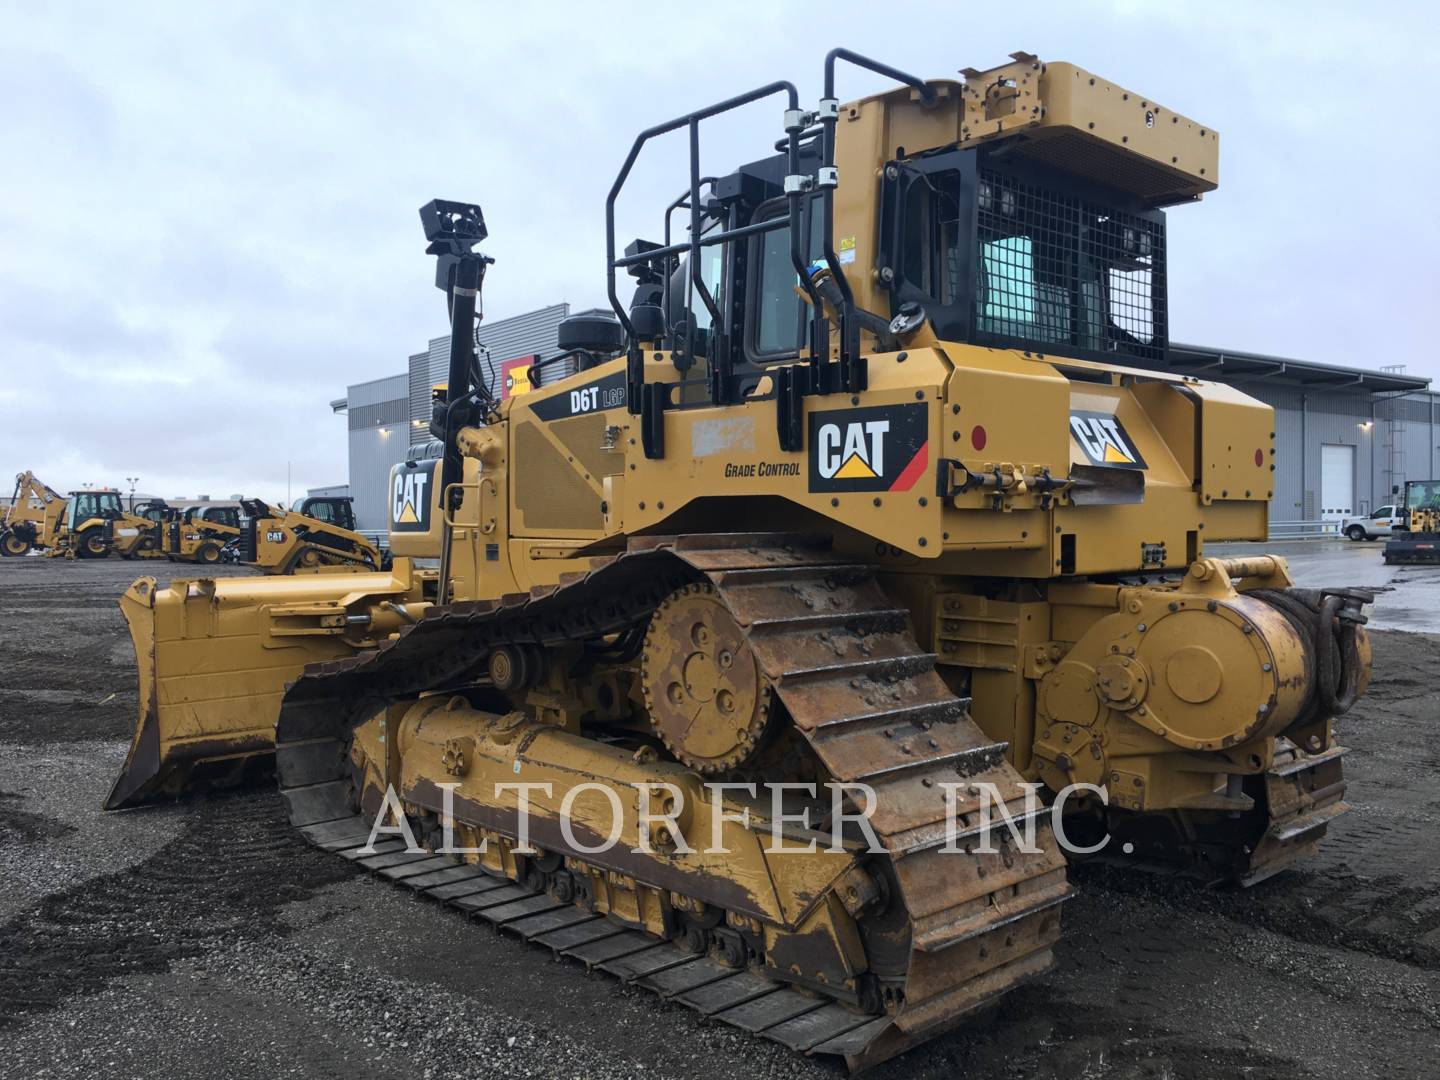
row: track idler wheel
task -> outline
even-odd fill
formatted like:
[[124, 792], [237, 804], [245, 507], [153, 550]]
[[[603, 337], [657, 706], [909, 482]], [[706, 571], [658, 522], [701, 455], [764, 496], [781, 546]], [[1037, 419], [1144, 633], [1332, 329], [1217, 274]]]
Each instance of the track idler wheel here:
[[742, 629], [708, 581], [684, 586], [666, 597], [652, 616], [642, 651], [642, 689], [653, 729], [677, 760], [703, 774], [714, 775], [740, 766], [755, 752], [771, 718], [772, 693]]
[[488, 660], [488, 673], [494, 686], [501, 691], [514, 691], [523, 690], [535, 685], [544, 674], [544, 654], [537, 646], [527, 644], [499, 646], [491, 653]]

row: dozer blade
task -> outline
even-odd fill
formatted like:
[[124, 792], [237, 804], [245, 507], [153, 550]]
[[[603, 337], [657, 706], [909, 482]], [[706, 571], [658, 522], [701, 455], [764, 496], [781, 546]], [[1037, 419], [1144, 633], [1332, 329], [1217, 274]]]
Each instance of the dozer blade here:
[[404, 597], [412, 582], [408, 560], [391, 572], [301, 577], [178, 580], [163, 589], [150, 577], [137, 579], [119, 601], [134, 644], [138, 678], [138, 722], [124, 766], [104, 804], [107, 811], [128, 807], [162, 796], [177, 796], [194, 787], [233, 784], [273, 764], [275, 722], [286, 685], [296, 679], [307, 664], [351, 655], [372, 641], [350, 625], [349, 612]]

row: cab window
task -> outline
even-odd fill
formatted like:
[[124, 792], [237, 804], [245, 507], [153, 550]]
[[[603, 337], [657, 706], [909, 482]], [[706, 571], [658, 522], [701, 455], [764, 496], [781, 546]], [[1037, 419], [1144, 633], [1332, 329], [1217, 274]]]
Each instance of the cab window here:
[[[791, 259], [791, 240], [788, 225], [761, 234], [751, 242], [751, 293], [747, 311], [747, 351], [756, 359], [767, 360], [797, 356], [803, 343], [808, 305], [797, 292], [800, 283]], [[823, 257], [816, 202], [810, 204], [810, 241], [807, 261], [812, 262]], [[788, 214], [786, 199], [777, 199], [761, 206], [753, 219], [757, 223]]]
[[960, 236], [960, 174], [952, 169], [930, 175], [915, 174], [905, 192], [903, 207], [903, 273], [905, 280], [917, 286], [941, 304], [952, 304], [958, 300]]
[[1408, 509], [1428, 509], [1440, 507], [1440, 481], [1426, 481], [1407, 485], [1406, 498]]
[[72, 521], [78, 523], [90, 518], [102, 516], [108, 508], [118, 511], [118, 496], [108, 496], [104, 493], [87, 492], [76, 495], [72, 501]]

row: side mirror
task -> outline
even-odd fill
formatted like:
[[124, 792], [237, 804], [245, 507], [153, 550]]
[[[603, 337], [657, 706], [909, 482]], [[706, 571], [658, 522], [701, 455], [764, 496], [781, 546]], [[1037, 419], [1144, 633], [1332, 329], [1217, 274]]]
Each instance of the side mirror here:
[[655, 342], [663, 338], [666, 330], [666, 314], [663, 307], [664, 290], [663, 285], [657, 282], [642, 283], [637, 289], [630, 308], [630, 317], [636, 338], [641, 341]]

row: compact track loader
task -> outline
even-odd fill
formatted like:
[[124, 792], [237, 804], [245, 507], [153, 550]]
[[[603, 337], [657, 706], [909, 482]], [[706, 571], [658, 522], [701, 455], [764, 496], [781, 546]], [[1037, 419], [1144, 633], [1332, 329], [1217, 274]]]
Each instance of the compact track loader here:
[[334, 569], [349, 570], [381, 570], [386, 560], [382, 552], [365, 537], [356, 531], [352, 501], [349, 497], [317, 496], [305, 499], [295, 511], [275, 508], [259, 500], [243, 500], [239, 534], [240, 561], [274, 574]]
[[[609, 294], [616, 318], [567, 322], [561, 352], [579, 372], [503, 402], [481, 376], [474, 345], [486, 230], [479, 206], [435, 201], [420, 211], [452, 320], [450, 371], [431, 426], [444, 457], [396, 468], [393, 549], [439, 551], [435, 571], [399, 557], [389, 574], [135, 584], [122, 600], [141, 668], [141, 722], [111, 808], [260, 765], [271, 748], [292, 821], [310, 841], [371, 871], [741, 1029], [861, 1068], [949, 1030], [1049, 967], [1067, 895], [1065, 850], [1091, 849], [1216, 880], [1256, 881], [1308, 852], [1346, 805], [1334, 720], [1362, 693], [1370, 671], [1362, 593], [1294, 589], [1281, 557], [1211, 558], [1207, 541], [1264, 539], [1275, 464], [1272, 410], [1238, 390], [1167, 371], [1166, 211], [1217, 186], [1215, 131], [1079, 68], [1019, 54], [999, 68], [932, 83], [842, 49], [827, 56], [820, 104], [805, 110], [792, 83], [777, 82], [649, 129], [633, 145], [606, 202]], [[680, 130], [690, 137], [689, 183], [664, 216], [661, 239], [615, 249], [615, 204], [639, 155], [653, 139]], [[779, 149], [722, 176], [701, 179], [700, 132], [710, 118], [759, 100], [782, 102]], [[842, 106], [834, 86], [842, 62], [895, 78], [897, 89]], [[620, 268], [637, 281], [629, 305], [616, 292]], [[989, 826], [991, 809], [1029, 837]], [[409, 832], [375, 843], [375, 824]]]
[[45, 550], [55, 545], [66, 504], [64, 496], [38, 479], [32, 472], [27, 471], [17, 475], [11, 503], [0, 518], [0, 555], [11, 557], [24, 556], [32, 550]]

